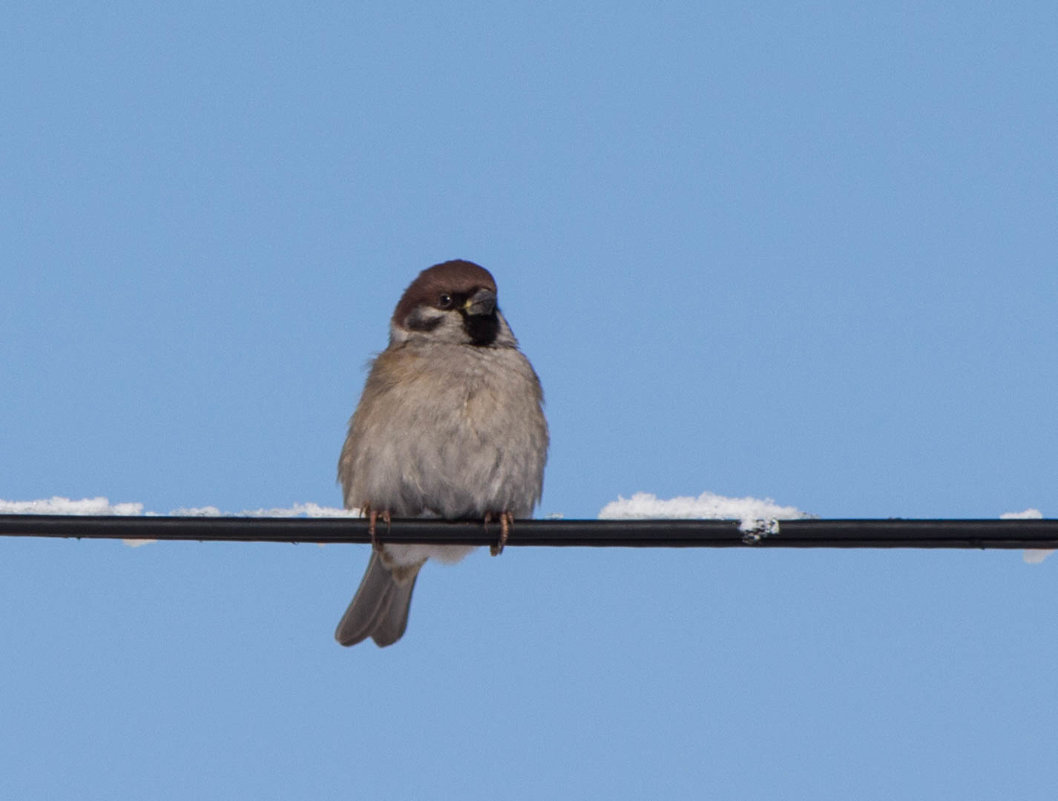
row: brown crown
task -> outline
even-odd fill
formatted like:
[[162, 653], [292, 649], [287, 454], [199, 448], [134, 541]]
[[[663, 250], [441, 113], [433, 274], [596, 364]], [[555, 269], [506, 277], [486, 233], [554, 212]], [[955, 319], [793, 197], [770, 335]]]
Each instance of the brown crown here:
[[393, 318], [399, 325], [416, 306], [435, 304], [441, 293], [469, 295], [480, 288], [486, 288], [495, 293], [498, 289], [490, 272], [475, 263], [463, 260], [451, 260], [433, 266], [423, 270], [405, 291], [396, 307]]

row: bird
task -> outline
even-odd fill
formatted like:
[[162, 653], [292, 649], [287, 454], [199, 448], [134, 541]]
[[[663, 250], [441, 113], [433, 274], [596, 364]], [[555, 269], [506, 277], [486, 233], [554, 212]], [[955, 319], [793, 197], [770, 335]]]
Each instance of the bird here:
[[454, 545], [379, 544], [375, 531], [378, 519], [388, 524], [392, 516], [499, 521], [501, 531], [492, 554], [499, 553], [516, 518], [528, 518], [541, 497], [549, 440], [540, 381], [497, 304], [497, 285], [491, 273], [476, 263], [459, 259], [438, 263], [420, 272], [400, 297], [390, 321], [388, 346], [373, 360], [339, 458], [338, 473], [345, 509], [359, 509], [368, 517], [373, 549], [361, 583], [336, 629], [335, 639], [347, 647], [371, 638], [380, 648], [394, 644], [405, 634], [414, 585], [422, 567], [430, 557], [444, 563], [456, 563], [475, 547]]

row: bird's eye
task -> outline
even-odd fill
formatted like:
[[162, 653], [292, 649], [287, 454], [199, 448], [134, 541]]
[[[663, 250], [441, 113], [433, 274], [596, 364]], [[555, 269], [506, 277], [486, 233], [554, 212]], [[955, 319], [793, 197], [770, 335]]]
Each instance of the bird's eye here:
[[442, 309], [450, 309], [453, 304], [453, 299], [451, 295], [447, 293], [441, 293], [438, 298], [438, 307]]

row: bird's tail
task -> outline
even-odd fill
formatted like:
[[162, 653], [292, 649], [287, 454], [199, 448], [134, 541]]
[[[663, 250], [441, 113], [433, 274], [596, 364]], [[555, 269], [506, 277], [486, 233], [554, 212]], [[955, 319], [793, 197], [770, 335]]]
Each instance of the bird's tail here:
[[335, 638], [343, 646], [355, 645], [370, 636], [378, 646], [383, 647], [393, 644], [400, 639], [406, 629], [413, 589], [422, 563], [410, 566], [398, 566], [392, 570], [384, 565], [378, 551], [372, 551], [371, 558], [359, 587], [336, 629]]

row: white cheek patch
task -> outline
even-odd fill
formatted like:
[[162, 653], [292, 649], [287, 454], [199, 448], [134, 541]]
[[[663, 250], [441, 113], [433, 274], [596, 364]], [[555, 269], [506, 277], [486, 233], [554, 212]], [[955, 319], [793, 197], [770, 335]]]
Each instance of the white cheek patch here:
[[404, 323], [405, 328], [414, 332], [431, 332], [435, 330], [444, 323], [445, 313], [433, 309], [429, 307], [419, 306], [409, 313]]
[[462, 317], [458, 312], [441, 310], [428, 306], [419, 306], [410, 311], [399, 326], [395, 320], [391, 325], [391, 342], [402, 343], [413, 341], [426, 341], [435, 343], [458, 344], [466, 344], [470, 342], [470, 338], [464, 326]]

